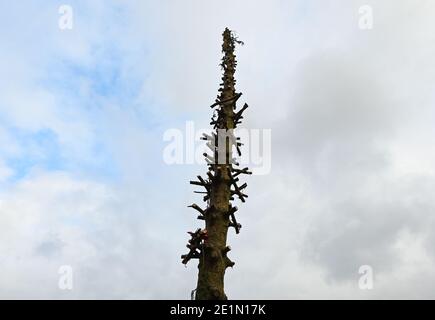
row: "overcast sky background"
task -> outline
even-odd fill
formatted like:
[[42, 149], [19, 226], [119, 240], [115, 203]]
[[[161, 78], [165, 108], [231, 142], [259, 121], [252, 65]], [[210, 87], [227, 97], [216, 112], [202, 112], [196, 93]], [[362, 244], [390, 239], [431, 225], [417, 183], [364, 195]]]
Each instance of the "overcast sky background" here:
[[[244, 225], [240, 236], [230, 230], [231, 259], [237, 264], [226, 273], [226, 294], [232, 299], [348, 298], [353, 299], [396, 298], [435, 298], [435, 90], [435, 2], [430, 0], [394, 0], [197, 1], [69, 1], [74, 11], [74, 29], [62, 32], [58, 26], [60, 1], [1, 1], [0, 17], [0, 298], [111, 299], [188, 299], [196, 285], [197, 261], [182, 266], [179, 256], [186, 252], [187, 231], [202, 226], [187, 205], [200, 202], [188, 180], [206, 171], [205, 165], [168, 165], [163, 162], [163, 133], [170, 128], [184, 129], [186, 121], [194, 121], [196, 128], [207, 128], [220, 79], [221, 33], [226, 26], [236, 31], [246, 45], [238, 48], [237, 90], [244, 92], [240, 102], [249, 102], [244, 127], [272, 130], [272, 171], [267, 175], [247, 177], [249, 200], [239, 207], [239, 221]], [[65, 291], [58, 289], [58, 268], [69, 264], [74, 270], [74, 290]], [[358, 29], [358, 7], [368, 4], [373, 7], [374, 25], [372, 30]], [[359, 266], [371, 265], [375, 274], [373, 290], [359, 290]]]

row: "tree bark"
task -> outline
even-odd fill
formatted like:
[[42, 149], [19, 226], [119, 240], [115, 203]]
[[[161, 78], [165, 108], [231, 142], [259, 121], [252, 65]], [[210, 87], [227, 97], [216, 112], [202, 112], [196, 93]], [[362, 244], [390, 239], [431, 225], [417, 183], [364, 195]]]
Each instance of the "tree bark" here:
[[[226, 141], [226, 163], [215, 165], [214, 176], [214, 180], [211, 186], [210, 201], [210, 209], [205, 218], [208, 235], [208, 239], [204, 246], [203, 257], [200, 258], [197, 290], [196, 293], [196, 299], [201, 300], [225, 300], [227, 297], [224, 291], [224, 277], [226, 268], [234, 265], [227, 256], [228, 250], [226, 242], [229, 224], [229, 215], [231, 191], [230, 192], [231, 183], [228, 168], [230, 165], [232, 145]], [[235, 81], [234, 76], [236, 65], [234, 50], [235, 44], [231, 32], [227, 27], [223, 34], [223, 43], [222, 48], [224, 55], [222, 62], [224, 73], [222, 78], [221, 93], [217, 100], [224, 102], [222, 103], [217, 123], [217, 129], [234, 129], [234, 113]]]
[[199, 176], [199, 182], [191, 181], [191, 184], [205, 186], [207, 195], [203, 199], [207, 201], [207, 209], [203, 210], [194, 204], [190, 207], [204, 213], [197, 218], [205, 220], [205, 231], [206, 235], [193, 254], [199, 250], [199, 271], [195, 299], [200, 300], [223, 300], [227, 299], [224, 289], [224, 277], [226, 269], [234, 265], [227, 255], [231, 248], [227, 244], [227, 235], [229, 226], [234, 226], [238, 234], [240, 226], [235, 219], [234, 213], [238, 209], [233, 207], [231, 201], [234, 200], [234, 195], [238, 195], [242, 202], [247, 195], [243, 195], [236, 183], [239, 179], [234, 177], [240, 174], [250, 174], [247, 168], [241, 169], [233, 168], [232, 151], [234, 144], [238, 148], [237, 141], [233, 134], [233, 130], [236, 126], [236, 103], [242, 93], [236, 93], [234, 75], [237, 63], [234, 51], [236, 43], [240, 43], [227, 27], [223, 34], [223, 41], [222, 50], [224, 55], [222, 59], [223, 76], [216, 102], [211, 107], [217, 107], [217, 119], [211, 119], [214, 126], [214, 131], [211, 145], [214, 150], [214, 157], [204, 154], [209, 161], [209, 172], [207, 173], [209, 180], [205, 181]]

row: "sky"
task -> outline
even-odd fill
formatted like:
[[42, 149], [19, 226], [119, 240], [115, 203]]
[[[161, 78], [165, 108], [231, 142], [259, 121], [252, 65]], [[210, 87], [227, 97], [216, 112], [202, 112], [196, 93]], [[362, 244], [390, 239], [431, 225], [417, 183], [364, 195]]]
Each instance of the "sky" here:
[[[187, 232], [202, 226], [188, 205], [201, 200], [188, 182], [207, 170], [201, 163], [168, 164], [164, 160], [165, 132], [176, 129], [183, 134], [183, 145], [189, 144], [185, 123], [193, 123], [196, 131], [207, 127], [220, 80], [221, 34], [227, 26], [246, 44], [237, 47], [237, 90], [244, 93], [239, 102], [249, 104], [242, 127], [271, 133], [270, 170], [248, 177], [247, 202], [239, 205], [238, 221], [244, 226], [239, 236], [229, 230], [230, 258], [237, 264], [226, 272], [225, 292], [230, 299], [435, 299], [435, 291], [435, 171], [435, 59], [434, 2], [430, 0], [301, 0], [175, 1], [103, 0], [62, 2], [26, 0], [0, 3], [0, 299], [188, 299], [196, 285], [197, 267], [195, 261], [184, 267], [179, 256], [186, 252]], [[67, 4], [73, 11], [71, 29], [59, 28], [60, 7]], [[373, 288], [360, 288], [360, 266], [372, 268]], [[63, 266], [71, 267], [74, 286], [66, 289], [59, 286]], [[373, 26], [361, 29], [361, 6], [372, 8]]]

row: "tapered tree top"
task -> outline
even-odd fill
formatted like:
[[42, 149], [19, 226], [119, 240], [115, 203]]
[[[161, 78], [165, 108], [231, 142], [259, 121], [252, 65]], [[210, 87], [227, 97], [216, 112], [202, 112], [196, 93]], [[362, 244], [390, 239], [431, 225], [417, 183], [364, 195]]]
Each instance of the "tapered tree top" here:
[[189, 205], [199, 213], [198, 219], [205, 221], [205, 229], [198, 228], [196, 232], [189, 232], [191, 238], [187, 246], [190, 250], [187, 254], [182, 256], [182, 261], [185, 265], [190, 259], [195, 258], [199, 259], [199, 271], [196, 292], [196, 299], [207, 299], [222, 300], [227, 299], [224, 290], [224, 276], [226, 268], [235, 266], [227, 255], [231, 248], [226, 244], [228, 228], [233, 227], [238, 234], [241, 226], [237, 221], [235, 215], [238, 208], [232, 205], [235, 195], [243, 203], [248, 196], [243, 192], [247, 184], [238, 185], [239, 180], [238, 176], [242, 174], [252, 174], [247, 168], [237, 168], [239, 164], [232, 155], [233, 148], [237, 149], [237, 155], [241, 156], [240, 148], [242, 144], [239, 138], [235, 137], [233, 131], [241, 121], [243, 111], [248, 107], [246, 103], [239, 111], [235, 112], [237, 101], [242, 94], [236, 92], [235, 87], [236, 81], [234, 77], [237, 64], [235, 52], [235, 44], [242, 44], [227, 27], [223, 33], [223, 41], [222, 50], [224, 54], [221, 65], [223, 72], [222, 81], [216, 101], [210, 108], [216, 108], [210, 124], [213, 125], [214, 131], [211, 136], [204, 133], [203, 140], [207, 140], [207, 146], [211, 149], [211, 154], [203, 153], [210, 169], [207, 173], [207, 180], [198, 175], [198, 181], [193, 181], [189, 183], [205, 188], [203, 200], [208, 204], [205, 210], [196, 204]]

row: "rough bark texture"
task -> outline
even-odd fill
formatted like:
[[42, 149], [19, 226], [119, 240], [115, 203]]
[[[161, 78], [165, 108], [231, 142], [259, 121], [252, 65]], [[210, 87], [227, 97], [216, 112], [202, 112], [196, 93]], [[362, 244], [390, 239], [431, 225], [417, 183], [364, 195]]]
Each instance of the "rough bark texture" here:
[[186, 264], [191, 258], [199, 258], [199, 269], [196, 296], [196, 300], [222, 300], [227, 299], [224, 290], [224, 280], [225, 270], [235, 264], [227, 256], [230, 249], [227, 245], [227, 235], [229, 226], [234, 227], [238, 234], [241, 226], [237, 222], [234, 214], [237, 208], [232, 206], [231, 202], [236, 195], [243, 203], [247, 196], [242, 191], [247, 185], [237, 186], [239, 174], [250, 174], [247, 168], [237, 170], [233, 155], [233, 146], [237, 149], [239, 156], [241, 143], [234, 135], [233, 131], [242, 118], [241, 114], [247, 108], [246, 104], [239, 112], [235, 112], [237, 99], [242, 95], [236, 93], [234, 75], [236, 67], [235, 44], [240, 42], [227, 27], [223, 34], [223, 42], [222, 49], [224, 56], [222, 60], [223, 75], [218, 97], [216, 101], [211, 107], [216, 109], [211, 123], [214, 127], [214, 132], [212, 137], [205, 135], [203, 140], [207, 140], [213, 155], [204, 154], [209, 164], [208, 179], [204, 179], [198, 176], [198, 181], [191, 181], [191, 184], [202, 186], [206, 189], [204, 199], [207, 203], [207, 207], [204, 211], [194, 203], [191, 207], [200, 212], [199, 219], [205, 220], [205, 229], [198, 229], [195, 233], [191, 232], [192, 238], [187, 246], [190, 250], [189, 254], [181, 256]]

